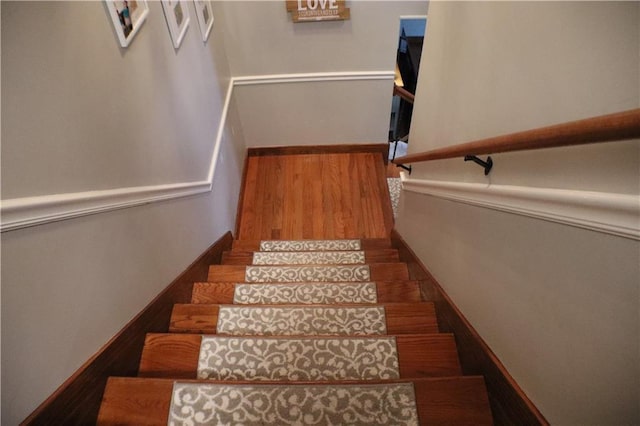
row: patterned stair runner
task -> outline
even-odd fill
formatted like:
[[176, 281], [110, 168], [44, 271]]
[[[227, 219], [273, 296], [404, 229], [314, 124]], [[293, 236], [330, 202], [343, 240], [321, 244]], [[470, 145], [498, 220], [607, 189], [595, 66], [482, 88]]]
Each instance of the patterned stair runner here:
[[266, 338], [203, 336], [200, 349], [197, 375], [198, 379], [229, 380], [276, 380], [299, 381], [343, 380], [373, 380], [396, 379], [400, 377], [396, 342], [394, 337], [330, 338]]
[[378, 306], [338, 307], [324, 306], [320, 307], [312, 306], [250, 306], [224, 305], [219, 308], [217, 327], [217, 334], [238, 335], [288, 336], [311, 335], [343, 335], [347, 336], [376, 335], [386, 334], [385, 308]]
[[365, 264], [365, 255], [364, 251], [359, 250], [357, 251], [327, 251], [305, 252], [254, 252], [252, 262], [253, 265], [332, 265], [361, 264]]
[[370, 270], [368, 265], [358, 265], [354, 266], [250, 266], [246, 266], [245, 281], [249, 283], [290, 282], [348, 282], [369, 281], [371, 278]]
[[419, 425], [414, 387], [411, 383], [396, 383], [373, 385], [280, 385], [207, 385], [176, 382], [173, 388], [169, 425], [178, 424], [197, 424], [290, 425], [316, 424], [327, 425], [358, 424], [399, 425]]
[[357, 250], [361, 250], [361, 244], [360, 240], [269, 240], [260, 242], [260, 251], [285, 251], [289, 252], [296, 251], [334, 251]]
[[250, 284], [236, 284], [234, 288], [233, 304], [334, 304], [377, 303], [377, 288], [374, 282], [340, 283], [328, 283]]

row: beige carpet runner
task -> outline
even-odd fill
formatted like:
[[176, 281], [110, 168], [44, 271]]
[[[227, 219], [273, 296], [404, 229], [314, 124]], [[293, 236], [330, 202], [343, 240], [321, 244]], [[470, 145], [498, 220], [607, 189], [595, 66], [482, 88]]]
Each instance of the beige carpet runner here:
[[368, 265], [315, 266], [306, 266], [246, 266], [245, 281], [249, 283], [290, 282], [345, 282], [370, 281], [370, 271]]
[[235, 284], [233, 304], [352, 304], [377, 303], [377, 288], [374, 282], [347, 283], [315, 283], [239, 284]]
[[284, 386], [268, 385], [206, 385], [176, 382], [173, 389], [169, 425], [244, 425], [248, 426], [269, 425], [418, 425], [418, 420], [414, 389], [412, 383], [368, 385], [288, 385]]
[[308, 265], [312, 264], [319, 265], [365, 264], [365, 255], [364, 251], [325, 251], [323, 252], [255, 252], [253, 255], [253, 265]]
[[198, 378], [217, 380], [275, 380], [298, 381], [343, 380], [373, 380], [396, 379], [400, 378], [396, 343], [394, 337], [330, 338], [262, 338], [203, 336], [201, 344], [198, 367]]
[[360, 240], [269, 240], [260, 242], [260, 251], [285, 251], [289, 252], [294, 251], [334, 251], [357, 250], [361, 250], [361, 244]]
[[344, 307], [332, 306], [250, 306], [222, 305], [219, 310], [217, 328], [217, 334], [236, 335], [292, 336], [309, 335], [377, 335], [386, 334], [386, 320], [384, 308], [380, 306]]

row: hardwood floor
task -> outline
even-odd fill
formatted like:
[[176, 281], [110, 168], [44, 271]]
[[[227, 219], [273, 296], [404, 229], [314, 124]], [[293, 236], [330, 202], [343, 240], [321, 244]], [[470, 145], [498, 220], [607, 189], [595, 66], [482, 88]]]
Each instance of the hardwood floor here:
[[250, 156], [247, 161], [246, 177], [237, 230], [238, 239], [245, 240], [274, 239], [330, 239], [353, 238], [388, 238], [394, 225], [386, 179], [386, 168], [379, 153], [338, 153], [333, 154], [275, 155]]

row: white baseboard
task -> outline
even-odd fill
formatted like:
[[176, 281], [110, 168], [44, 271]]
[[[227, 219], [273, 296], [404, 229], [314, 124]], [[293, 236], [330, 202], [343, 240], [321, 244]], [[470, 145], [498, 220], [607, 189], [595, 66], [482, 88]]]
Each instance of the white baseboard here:
[[407, 178], [403, 173], [403, 190], [492, 209], [555, 222], [619, 236], [640, 241], [640, 196], [587, 191], [482, 184]]

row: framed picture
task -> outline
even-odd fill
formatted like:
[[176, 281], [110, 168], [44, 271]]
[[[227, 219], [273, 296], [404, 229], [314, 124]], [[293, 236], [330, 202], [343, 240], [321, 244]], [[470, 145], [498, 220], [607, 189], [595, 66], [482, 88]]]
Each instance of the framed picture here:
[[190, 17], [186, 1], [176, 0], [163, 0], [161, 1], [174, 48], [179, 48], [189, 25]]
[[213, 25], [214, 19], [212, 12], [212, 6], [210, 0], [194, 0], [196, 15], [202, 37], [204, 43], [207, 41]]
[[144, 22], [149, 12], [148, 4], [146, 0], [105, 0], [106, 5], [114, 25], [116, 33], [122, 47], [128, 47]]

